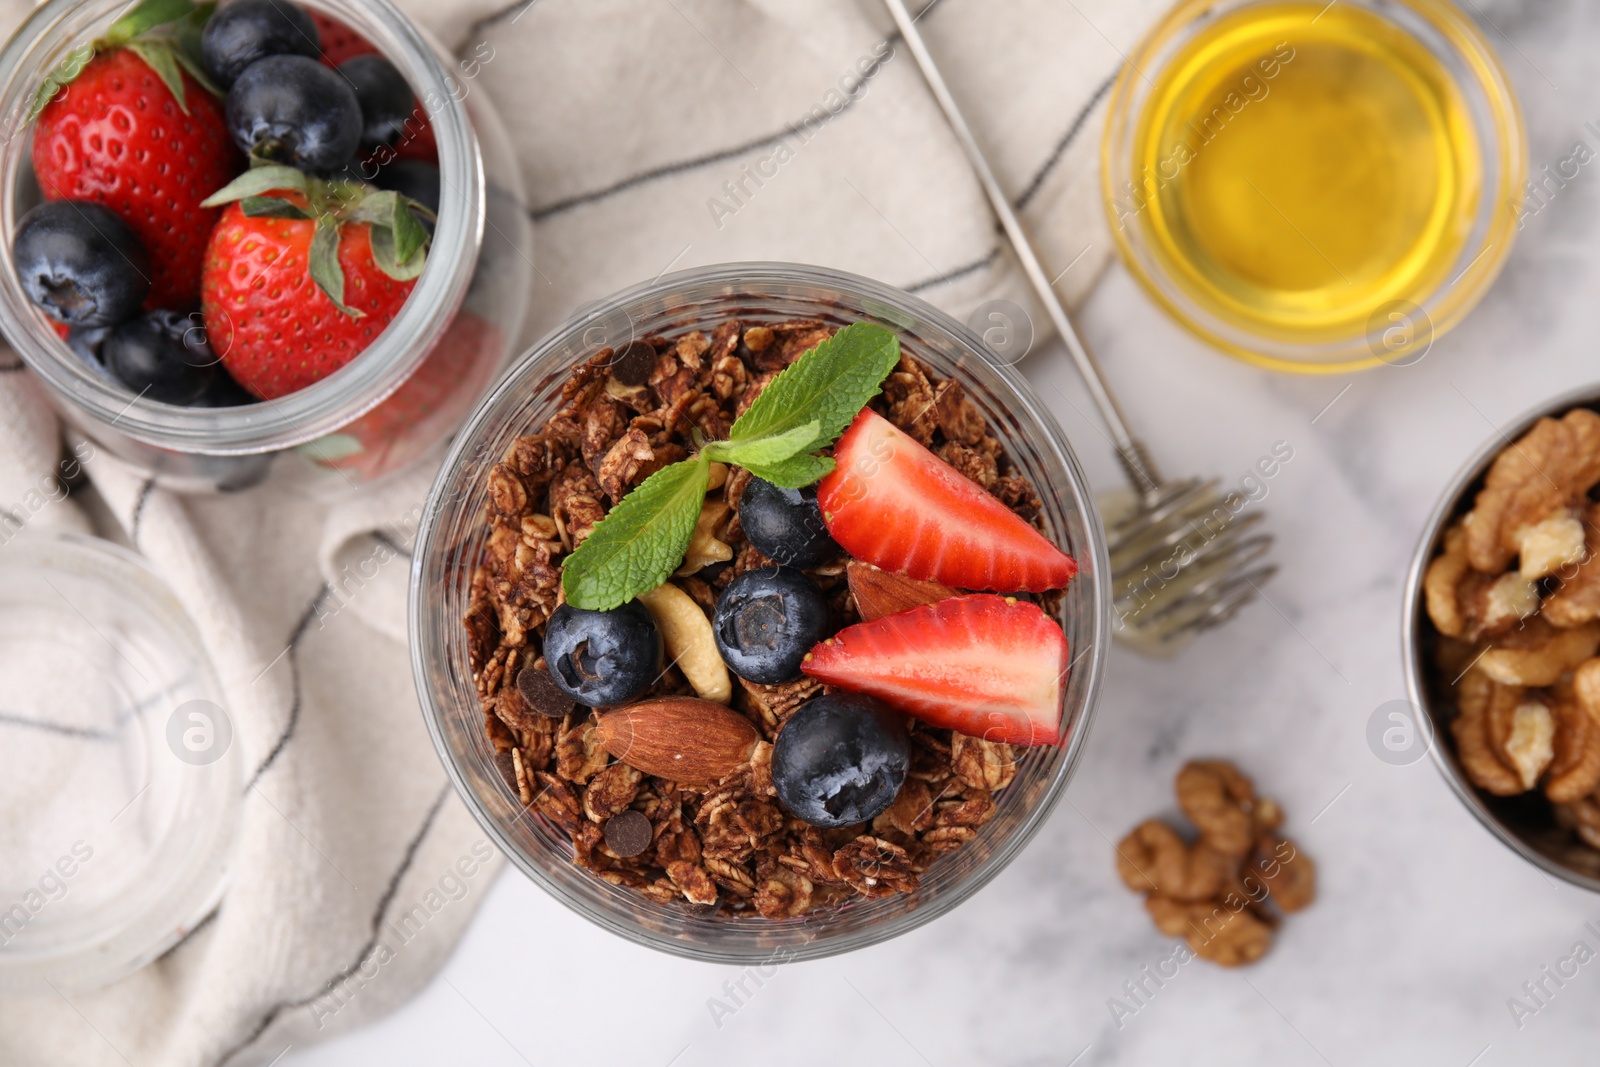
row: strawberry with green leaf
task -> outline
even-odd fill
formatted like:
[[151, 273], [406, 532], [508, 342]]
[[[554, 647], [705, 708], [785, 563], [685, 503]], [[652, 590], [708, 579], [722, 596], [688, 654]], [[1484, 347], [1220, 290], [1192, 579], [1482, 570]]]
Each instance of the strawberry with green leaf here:
[[376, 339], [399, 312], [424, 267], [429, 237], [419, 218], [428, 216], [426, 209], [395, 192], [346, 181], [316, 179], [288, 166], [268, 165], [251, 169], [203, 202], [207, 207], [228, 205], [208, 242], [200, 290], [209, 341], [230, 374], [254, 396], [270, 400], [303, 389], [342, 368]]
[[152, 282], [146, 306], [177, 308], [192, 304], [198, 290], [206, 237], [220, 213], [201, 205], [205, 197], [232, 177], [242, 164], [226, 130], [222, 107], [199, 62], [199, 35], [214, 5], [196, 5], [189, 0], [144, 0], [111, 26], [103, 37], [73, 50], [49, 75], [36, 95], [29, 118], [38, 120], [33, 134], [33, 165], [45, 198], [94, 200], [116, 212], [134, 231], [151, 256]]

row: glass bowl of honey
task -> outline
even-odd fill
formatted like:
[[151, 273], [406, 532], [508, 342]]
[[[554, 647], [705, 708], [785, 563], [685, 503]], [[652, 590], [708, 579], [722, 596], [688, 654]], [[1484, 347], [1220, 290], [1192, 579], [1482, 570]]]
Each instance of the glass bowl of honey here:
[[1515, 236], [1527, 172], [1525, 131], [1520, 110], [1502, 65], [1478, 27], [1448, 0], [1183, 0], [1133, 50], [1113, 89], [1102, 153], [1102, 182], [1108, 222], [1124, 262], [1148, 292], [1190, 331], [1232, 355], [1271, 369], [1330, 374], [1415, 361], [1476, 305], [1498, 274]]

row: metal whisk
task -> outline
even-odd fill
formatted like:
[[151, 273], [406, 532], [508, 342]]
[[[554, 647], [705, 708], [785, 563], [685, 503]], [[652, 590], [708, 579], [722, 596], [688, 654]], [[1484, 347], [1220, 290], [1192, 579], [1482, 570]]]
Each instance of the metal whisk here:
[[940, 73], [903, 0], [884, 0], [907, 46], [984, 189], [1027, 276], [1069, 352], [1105, 422], [1133, 492], [1102, 501], [1112, 576], [1116, 636], [1143, 652], [1170, 655], [1195, 634], [1229, 620], [1277, 570], [1265, 559], [1272, 537], [1257, 529], [1265, 517], [1236, 494], [1223, 494], [1216, 479], [1163, 482], [1143, 443], [1133, 436], [1092, 352], [1084, 345], [1018, 219]]

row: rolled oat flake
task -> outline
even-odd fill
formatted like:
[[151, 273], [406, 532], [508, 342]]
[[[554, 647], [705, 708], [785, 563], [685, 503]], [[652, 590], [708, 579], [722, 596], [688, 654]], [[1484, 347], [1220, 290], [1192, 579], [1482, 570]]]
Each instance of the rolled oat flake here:
[[575, 701], [558, 687], [547, 671], [528, 666], [518, 673], [515, 684], [518, 692], [528, 706], [538, 714], [552, 718], [562, 718], [574, 709]]
[[637, 856], [649, 848], [653, 838], [653, 827], [648, 817], [636, 810], [628, 810], [610, 818], [604, 826], [604, 837], [607, 845], [613, 853], [622, 858]]

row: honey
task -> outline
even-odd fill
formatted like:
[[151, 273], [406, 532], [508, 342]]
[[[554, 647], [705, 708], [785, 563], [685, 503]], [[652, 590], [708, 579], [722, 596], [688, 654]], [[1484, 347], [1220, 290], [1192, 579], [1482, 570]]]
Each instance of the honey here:
[[1353, 4], [1284, 2], [1246, 5], [1201, 26], [1149, 77], [1150, 89], [1133, 128], [1131, 180], [1110, 191], [1113, 225], [1142, 228], [1145, 242], [1181, 291], [1212, 316], [1252, 335], [1294, 343], [1316, 343], [1358, 336], [1369, 330], [1374, 314], [1397, 301], [1418, 303], [1452, 280], [1485, 196], [1480, 149], [1467, 103], [1446, 66], [1418, 37], [1378, 14]]

